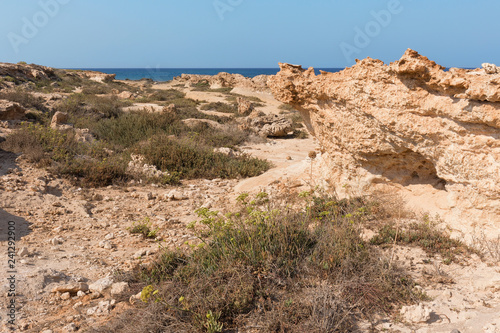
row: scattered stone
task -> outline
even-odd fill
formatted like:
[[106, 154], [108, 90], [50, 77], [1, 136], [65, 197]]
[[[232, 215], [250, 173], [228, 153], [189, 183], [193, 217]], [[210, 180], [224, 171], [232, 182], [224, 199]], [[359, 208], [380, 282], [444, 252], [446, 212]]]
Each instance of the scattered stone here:
[[60, 298], [63, 300], [67, 300], [71, 298], [71, 294], [68, 292], [64, 292], [66, 293], [61, 294]]
[[108, 240], [102, 240], [104, 241], [100, 241], [98, 245], [99, 245], [99, 247], [106, 249], [111, 249], [113, 248], [113, 244]]
[[0, 100], [0, 120], [19, 120], [24, 118], [26, 110], [20, 104], [16, 103], [6, 100]]
[[171, 200], [177, 200], [179, 201], [188, 199], [188, 198], [184, 193], [177, 190], [173, 190], [166, 194], [165, 197], [166, 199]]
[[120, 282], [116, 283], [113, 283], [112, 287], [111, 285], [111, 290], [110, 292], [112, 296], [120, 296], [126, 294], [129, 290], [129, 284], [126, 282]]
[[148, 192], [145, 196], [146, 200], [153, 200], [154, 198], [153, 194], [151, 193], [153, 192]]
[[108, 277], [104, 277], [106, 278], [102, 278], [89, 285], [89, 290], [92, 292], [98, 292], [99, 294], [103, 293], [103, 291], [110, 287], [113, 283], [113, 282], [112, 278]]
[[77, 283], [62, 285], [54, 287], [51, 292], [54, 293], [64, 293], [69, 292], [67, 293], [75, 294], [79, 292], [79, 291], [84, 292], [88, 291], [90, 289], [89, 288], [88, 284], [82, 282], [78, 282], [80, 283]]
[[63, 327], [63, 332], [73, 332], [77, 331], [78, 328], [77, 327], [75, 323], [71, 323]]
[[29, 256], [30, 253], [29, 252], [28, 248], [24, 247], [23, 247], [18, 251], [17, 255], [20, 257], [24, 257]]
[[77, 292], [77, 296], [80, 297], [82, 297], [86, 295], [85, 292], [84, 292], [80, 290], [80, 291]]
[[55, 246], [63, 243], [64, 241], [65, 240], [61, 237], [55, 237], [51, 239], [50, 238], [49, 243]]
[[145, 255], [147, 251], [145, 249], [141, 249], [139, 250], [134, 254], [132, 258], [135, 259], [139, 259]]
[[431, 309], [421, 303], [419, 305], [407, 306], [403, 306], [400, 312], [400, 313], [407, 322], [412, 323], [420, 323], [427, 322], [431, 317]]

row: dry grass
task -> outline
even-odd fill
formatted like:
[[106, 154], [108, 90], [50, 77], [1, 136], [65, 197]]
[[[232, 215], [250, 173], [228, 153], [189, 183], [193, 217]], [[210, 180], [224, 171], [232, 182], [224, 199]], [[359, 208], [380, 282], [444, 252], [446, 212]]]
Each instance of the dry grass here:
[[[208, 319], [207, 314], [213, 314], [211, 321], [220, 316], [213, 324], [222, 324], [225, 330], [247, 327], [258, 327], [265, 332], [343, 332], [355, 330], [358, 320], [369, 318], [377, 313], [389, 314], [401, 304], [408, 304], [422, 299], [424, 295], [416, 291], [410, 277], [399, 269], [390, 265], [378, 249], [361, 238], [361, 228], [370, 216], [370, 203], [363, 199], [339, 200], [334, 198], [312, 196], [306, 192], [302, 198], [290, 197], [269, 200], [267, 194], [261, 193], [254, 198], [244, 195], [239, 197], [240, 207], [231, 214], [221, 215], [206, 209], [197, 210], [201, 219], [190, 227], [200, 240], [187, 253], [168, 251], [161, 254], [155, 263], [143, 271], [139, 277], [147, 287], [143, 291], [144, 303], [126, 316], [142, 324], [125, 325], [119, 320], [113, 325], [120, 325], [120, 332], [143, 332], [146, 326], [151, 331], [186, 332], [207, 331]], [[112, 331], [118, 327], [111, 325], [98, 331]]]

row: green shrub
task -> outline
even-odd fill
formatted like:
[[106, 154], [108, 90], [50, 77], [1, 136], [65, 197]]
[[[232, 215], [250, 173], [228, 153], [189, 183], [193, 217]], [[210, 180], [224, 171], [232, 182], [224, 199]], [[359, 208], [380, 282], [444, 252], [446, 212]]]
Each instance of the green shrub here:
[[34, 108], [41, 111], [48, 111], [48, 109], [45, 105], [45, 100], [41, 97], [36, 97], [32, 94], [20, 88], [14, 90], [4, 91], [0, 91], [0, 99], [3, 99], [18, 103], [24, 107], [29, 109], [30, 108]]
[[71, 95], [56, 106], [54, 111], [67, 112], [70, 116], [71, 121], [78, 127], [84, 127], [80, 124], [83, 124], [90, 119], [115, 118], [119, 116], [122, 113], [121, 108], [130, 105], [130, 103], [119, 99], [115, 96], [109, 97], [103, 97], [79, 93]]
[[209, 80], [204, 79], [192, 85], [192, 89], [195, 91], [206, 91], [210, 90], [210, 85], [208, 81]]
[[163, 171], [174, 172], [180, 173], [183, 178], [191, 179], [196, 178], [226, 178], [249, 177], [259, 175], [270, 168], [269, 162], [244, 155], [240, 157], [232, 157], [219, 153], [214, 153], [213, 148], [200, 144], [194, 140], [187, 139], [177, 140], [164, 135], [158, 135], [151, 138], [145, 143], [140, 144], [135, 148], [135, 152], [145, 156], [147, 163], [154, 165]]
[[[292, 196], [270, 200], [265, 192], [253, 198], [243, 194], [238, 200], [242, 206], [231, 214], [222, 215], [207, 209], [198, 209], [199, 220], [189, 226], [200, 241], [191, 245], [192, 251], [187, 255], [169, 251], [163, 252], [155, 263], [138, 274], [148, 286], [148, 295], [156, 300], [147, 304], [149, 311], [138, 309], [136, 315], [150, 330], [167, 329], [183, 323], [188, 331], [207, 329], [207, 314], [217, 314], [211, 322], [216, 327], [231, 329], [247, 325], [249, 318], [253, 322], [258, 321], [265, 331], [322, 332], [352, 331], [358, 320], [365, 320], [378, 313], [390, 313], [395, 306], [417, 302], [426, 296], [414, 290], [414, 284], [409, 276], [388, 263], [376, 248], [362, 240], [360, 226], [369, 215], [365, 200], [341, 201], [333, 198], [306, 195], [306, 202]], [[155, 313], [154, 317], [142, 315], [150, 311]]]
[[395, 244], [420, 246], [427, 254], [432, 255], [438, 254], [443, 257], [444, 263], [448, 264], [452, 262], [458, 262], [460, 256], [465, 256], [471, 253], [478, 253], [476, 251], [460, 241], [452, 238], [447, 233], [440, 231], [436, 228], [436, 222], [426, 217], [420, 222], [413, 222], [408, 225], [399, 226], [394, 223], [385, 224], [371, 240], [371, 244], [382, 245], [391, 245]]
[[229, 113], [234, 113], [232, 114], [238, 113], [238, 109], [237, 105], [233, 104], [229, 104], [220, 102], [214, 102], [203, 105], [201, 108], [203, 110], [214, 110], [218, 112]]
[[29, 161], [33, 162], [45, 167], [49, 167], [56, 173], [67, 177], [79, 186], [92, 187], [106, 186], [118, 181], [129, 179], [125, 172], [127, 160], [118, 154], [108, 158], [103, 145], [78, 143], [71, 132], [65, 133], [46, 126], [35, 124], [26, 124], [13, 134], [7, 137], [6, 141], [2, 144], [3, 149], [17, 153], [23, 153]]

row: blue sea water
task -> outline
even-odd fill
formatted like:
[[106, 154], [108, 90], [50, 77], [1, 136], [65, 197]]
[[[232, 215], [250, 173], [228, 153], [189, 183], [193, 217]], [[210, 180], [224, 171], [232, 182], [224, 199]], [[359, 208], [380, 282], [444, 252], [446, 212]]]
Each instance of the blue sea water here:
[[[92, 70], [110, 74], [116, 74], [116, 79], [121, 80], [139, 80], [144, 78], [151, 79], [155, 81], [170, 81], [175, 77], [184, 74], [216, 75], [221, 72], [225, 72], [233, 74], [240, 74], [246, 77], [252, 78], [259, 75], [274, 75], [279, 72], [279, 68], [174, 68], [176, 69], [168, 68], [74, 68], [77, 69]], [[344, 69], [342, 68], [322, 68], [314, 70], [319, 74], [319, 69], [330, 72], [337, 72]]]

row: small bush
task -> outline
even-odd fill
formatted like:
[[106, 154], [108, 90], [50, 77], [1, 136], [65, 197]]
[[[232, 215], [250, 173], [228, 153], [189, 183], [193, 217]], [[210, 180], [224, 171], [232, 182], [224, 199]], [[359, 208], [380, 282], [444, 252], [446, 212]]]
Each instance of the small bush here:
[[229, 104], [220, 102], [214, 102], [203, 105], [201, 108], [203, 110], [214, 110], [218, 112], [228, 113], [232, 113], [234, 114], [238, 113], [238, 109], [237, 105], [233, 104]]
[[206, 91], [210, 90], [210, 85], [208, 81], [208, 80], [203, 79], [196, 83], [192, 85], [192, 89], [195, 91]]
[[129, 179], [125, 172], [127, 160], [121, 156], [117, 155], [109, 158], [103, 157], [109, 155], [104, 151], [105, 146], [95, 145], [87, 145], [76, 142], [72, 133], [64, 133], [43, 125], [27, 124], [8, 137], [2, 145], [4, 149], [17, 153], [23, 153], [29, 161], [36, 163], [44, 167], [49, 167], [57, 173], [67, 177], [79, 186], [92, 187], [106, 186], [118, 181]]
[[18, 103], [24, 107], [29, 109], [30, 108], [34, 108], [41, 111], [49, 111], [45, 105], [45, 100], [40, 97], [36, 97], [31, 93], [18, 88], [18, 89], [7, 91], [0, 91], [0, 99], [3, 99]]
[[250, 177], [259, 175], [270, 168], [270, 164], [266, 161], [246, 156], [232, 157], [219, 153], [214, 153], [213, 148], [200, 144], [193, 140], [188, 139], [180, 140], [176, 140], [165, 135], [159, 135], [149, 139], [147, 142], [139, 145], [135, 149], [136, 153], [144, 155], [148, 164], [154, 165], [163, 171], [173, 172], [177, 172], [181, 174], [183, 178], [191, 179], [196, 178], [227, 178]]
[[85, 127], [81, 125], [92, 119], [112, 118], [116, 118], [122, 113], [121, 108], [130, 105], [130, 103], [119, 99], [115, 96], [109, 97], [103, 97], [92, 95], [88, 95], [81, 93], [71, 95], [56, 106], [54, 111], [67, 112], [70, 116], [71, 120], [75, 125], [77, 127]]
[[144, 238], [152, 238], [152, 239], [156, 238], [157, 233], [159, 229], [151, 229], [151, 224], [150, 219], [147, 217], [143, 219], [143, 220], [135, 222], [134, 223], [130, 228], [128, 228], [129, 232], [133, 234], [142, 234]]
[[458, 262], [458, 257], [477, 252], [459, 240], [453, 239], [445, 232], [437, 230], [436, 223], [427, 218], [420, 222], [413, 222], [408, 225], [398, 226], [393, 223], [388, 223], [381, 228], [377, 235], [371, 239], [371, 244], [382, 245], [391, 245], [395, 243], [402, 245], [412, 245], [421, 247], [424, 251], [430, 255], [438, 254], [442, 256], [445, 263]]

